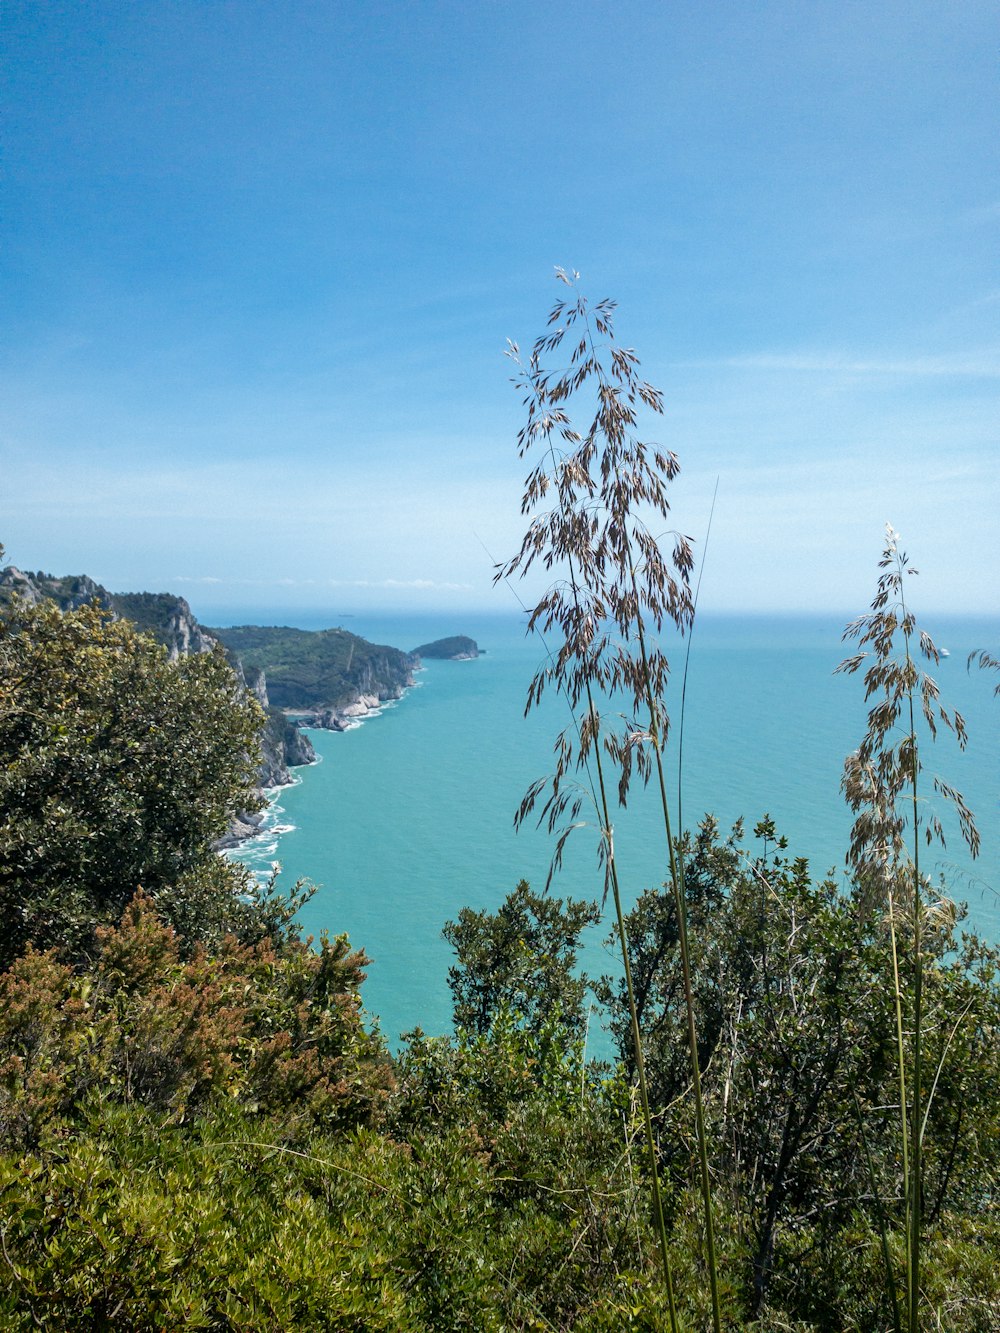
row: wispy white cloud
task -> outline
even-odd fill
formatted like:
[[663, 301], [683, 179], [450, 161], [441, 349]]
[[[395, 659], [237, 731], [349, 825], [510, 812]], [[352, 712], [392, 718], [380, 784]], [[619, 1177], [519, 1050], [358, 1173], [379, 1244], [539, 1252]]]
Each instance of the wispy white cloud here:
[[967, 301], [946, 311], [943, 318], [951, 320], [968, 315], [973, 312], [981, 311], [1000, 302], [1000, 288], [996, 288], [985, 293], [977, 298]]
[[429, 579], [415, 579], [403, 580], [392, 578], [377, 580], [329, 580], [326, 585], [330, 587], [342, 587], [380, 589], [443, 590], [450, 591], [467, 591], [472, 589], [473, 584]]
[[367, 579], [263, 578], [224, 578], [208, 575], [174, 575], [172, 582], [183, 585], [219, 585], [231, 587], [276, 588], [337, 588], [433, 591], [471, 591], [474, 585], [469, 583], [438, 580], [426, 578], [406, 579], [391, 578]]
[[722, 366], [734, 369], [814, 373], [818, 374], [922, 377], [971, 377], [1000, 378], [1000, 348], [987, 348], [971, 354], [907, 357], [855, 357], [843, 353], [819, 352], [768, 352], [750, 353], [709, 361], [703, 360], [681, 363], [693, 367]]

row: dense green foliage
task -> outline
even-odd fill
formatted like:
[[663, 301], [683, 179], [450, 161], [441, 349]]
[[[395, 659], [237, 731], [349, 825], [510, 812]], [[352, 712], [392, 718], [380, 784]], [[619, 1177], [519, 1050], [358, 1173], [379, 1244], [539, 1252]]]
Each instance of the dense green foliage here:
[[245, 626], [210, 630], [248, 667], [262, 668], [267, 673], [269, 697], [276, 707], [295, 709], [334, 708], [366, 692], [396, 698], [408, 681], [411, 664], [410, 655], [389, 646], [375, 645], [341, 628], [309, 631], [286, 627]]
[[28, 950], [0, 976], [0, 1005], [5, 1015], [0, 1051], [0, 1121], [6, 1142], [30, 1146], [49, 1141], [54, 1121], [84, 1119], [93, 1100], [143, 1106], [182, 1121], [220, 1096], [252, 1110], [265, 1102], [273, 1121], [280, 1117], [288, 1130], [359, 1123], [384, 1099], [388, 1078], [379, 1065], [381, 1046], [361, 1027], [358, 996], [365, 958], [351, 953], [343, 936], [316, 951], [291, 938], [244, 943], [230, 933], [210, 952], [200, 945], [185, 957], [175, 931], [162, 922], [151, 899], [140, 892], [128, 905], [118, 926], [97, 928], [94, 961], [82, 972], [58, 961], [55, 951]]
[[236, 871], [222, 877], [209, 843], [222, 832], [233, 810], [252, 808], [260, 709], [242, 690], [221, 652], [194, 655], [171, 665], [163, 648], [92, 605], [64, 614], [49, 602], [33, 606], [17, 604], [0, 618], [0, 962], [7, 964], [30, 942], [78, 958], [92, 946], [94, 926], [116, 920], [139, 886], [167, 904], [176, 898], [221, 896], [223, 912], [246, 885]]
[[457, 921], [446, 923], [443, 934], [456, 952], [456, 965], [449, 969], [448, 983], [452, 993], [455, 1027], [480, 1036], [486, 1034], [504, 1008], [522, 1024], [536, 1028], [542, 1016], [556, 1016], [574, 1035], [581, 1035], [588, 1019], [585, 1011], [586, 983], [574, 972], [582, 930], [600, 919], [597, 905], [535, 894], [523, 880], [494, 914], [463, 908]]
[[[749, 1311], [757, 1314], [771, 1299], [817, 1327], [838, 1305], [842, 1272], [802, 1271], [811, 1253], [845, 1256], [860, 1234], [877, 1235], [882, 1215], [898, 1237], [903, 1227], [898, 1149], [892, 971], [882, 921], [866, 910], [862, 897], [840, 895], [833, 884], [812, 884], [805, 861], [787, 860], [768, 819], [755, 830], [763, 845], [756, 856], [745, 852], [739, 827], [723, 842], [709, 820], [685, 849], [692, 938], [699, 942], [695, 972], [702, 1068], [717, 1176], [740, 1236]], [[930, 1110], [925, 1188], [927, 1215], [967, 1230], [991, 1205], [1000, 1184], [1000, 1127], [994, 1110], [1000, 1097], [1000, 1003], [995, 954], [976, 940], [958, 941], [949, 915], [939, 917], [925, 984], [933, 997], [928, 1060], [940, 1073]], [[675, 1109], [660, 1125], [664, 1165], [684, 1178], [691, 1148], [683, 1108], [687, 1095], [683, 1002], [678, 983], [676, 909], [669, 893], [649, 891], [626, 919], [649, 1071], [653, 1071], [655, 1104]], [[630, 1023], [619, 984], [604, 984], [626, 1070], [632, 1062]], [[861, 1326], [882, 1328], [890, 1319], [883, 1286], [876, 1290]]]
[[[186, 961], [149, 901], [138, 899], [117, 928], [100, 930], [97, 960], [82, 972], [30, 951], [4, 976], [0, 996], [0, 1185], [5, 1283], [0, 1284], [0, 1322], [5, 1328], [424, 1329], [660, 1330], [667, 1320], [642, 1174], [641, 1127], [627, 1073], [584, 1064], [581, 1040], [558, 1017], [561, 972], [538, 973], [532, 1013], [518, 1013], [525, 979], [514, 969], [494, 988], [486, 1031], [433, 1040], [414, 1032], [393, 1064], [363, 1027], [357, 999], [363, 961], [340, 940], [315, 953], [291, 938], [198, 951]], [[804, 865], [761, 853], [751, 863], [707, 824], [688, 848], [689, 871], [703, 875], [706, 901], [727, 886], [738, 901], [716, 900], [703, 1003], [720, 1016], [704, 1060], [715, 1157], [727, 1327], [752, 1330], [890, 1329], [875, 1212], [899, 1213], [898, 1172], [882, 1085], [886, 999], [877, 935], [856, 920], [855, 904], [810, 884]], [[996, 957], [973, 945], [964, 958], [943, 955], [934, 978], [939, 1050], [950, 1042], [931, 1138], [937, 1143], [925, 1266], [927, 1290], [952, 1331], [995, 1328], [998, 1053]], [[683, 1326], [702, 1329], [708, 1313], [683, 1085], [657, 1116]], [[671, 1035], [671, 894], [657, 891], [635, 907], [649, 929], [636, 940], [636, 973], [649, 963], [650, 1064], [684, 1071], [683, 1038]], [[502, 933], [496, 920], [532, 912], [524, 885], [495, 913], [465, 918], [474, 978]], [[580, 924], [565, 908], [548, 914], [552, 942], [568, 958]], [[773, 1232], [766, 1266], [758, 1261], [768, 1219]], [[824, 967], [840, 960], [837, 984], [823, 982]], [[892, 1262], [903, 1256], [894, 1230]]]

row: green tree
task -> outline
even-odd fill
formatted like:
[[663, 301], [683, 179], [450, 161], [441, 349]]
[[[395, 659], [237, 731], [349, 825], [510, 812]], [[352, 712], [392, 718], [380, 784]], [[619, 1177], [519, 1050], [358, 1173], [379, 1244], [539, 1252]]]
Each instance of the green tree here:
[[76, 960], [92, 949], [96, 926], [115, 921], [140, 885], [167, 908], [201, 899], [203, 910], [179, 923], [189, 937], [210, 920], [241, 913], [240, 896], [251, 892], [245, 873], [219, 865], [210, 845], [235, 810], [253, 808], [261, 710], [239, 685], [221, 650], [169, 663], [164, 648], [94, 606], [63, 614], [52, 606], [15, 604], [0, 616], [0, 966], [6, 966], [31, 942], [40, 947], [57, 946], [65, 957]]
[[[694, 953], [699, 1052], [714, 1170], [727, 1233], [743, 1257], [739, 1298], [748, 1316], [763, 1318], [770, 1308], [819, 1329], [893, 1327], [892, 1282], [898, 1282], [906, 1210], [894, 1103], [896, 1035], [893, 971], [881, 919], [870, 911], [866, 892], [841, 893], [832, 882], [813, 883], [805, 860], [791, 858], [767, 816], [756, 827], [757, 851], [744, 847], [740, 824], [724, 839], [711, 819], [682, 843]], [[928, 1109], [924, 1207], [941, 1231], [942, 1266], [933, 1277], [947, 1289], [950, 1239], [991, 1206], [997, 1175], [1000, 988], [997, 953], [973, 938], [958, 941], [954, 914], [941, 913], [926, 934], [924, 987], [929, 1007], [926, 1059], [936, 1078]], [[668, 888], [644, 893], [626, 920], [652, 1100], [663, 1111], [659, 1140], [661, 1159], [679, 1190], [692, 1187], [692, 1147], [683, 1109], [690, 1094], [675, 898]], [[634, 1062], [631, 1021], [622, 984], [605, 979], [601, 988], [610, 1005], [613, 1033], [627, 1070]], [[902, 976], [904, 1006], [913, 998], [914, 976]]]
[[582, 1037], [586, 1024], [585, 999], [588, 982], [574, 973], [582, 930], [600, 920], [597, 904], [536, 894], [523, 879], [493, 914], [462, 908], [457, 921], [448, 921], [442, 932], [457, 954], [457, 962], [448, 971], [455, 1026], [472, 1034], [486, 1035], [503, 1008], [534, 1032], [555, 1012], [573, 1036]]

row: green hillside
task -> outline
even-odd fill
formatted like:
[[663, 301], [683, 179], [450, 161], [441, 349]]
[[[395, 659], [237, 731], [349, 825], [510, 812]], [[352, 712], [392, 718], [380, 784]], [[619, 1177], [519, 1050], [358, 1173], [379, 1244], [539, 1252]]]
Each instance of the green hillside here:
[[408, 653], [385, 645], [375, 645], [340, 628], [313, 632], [289, 627], [244, 626], [210, 630], [248, 667], [258, 667], [266, 671], [270, 701], [278, 707], [303, 710], [333, 708], [352, 702], [359, 694], [374, 694], [386, 698], [398, 697], [409, 681], [414, 658]]

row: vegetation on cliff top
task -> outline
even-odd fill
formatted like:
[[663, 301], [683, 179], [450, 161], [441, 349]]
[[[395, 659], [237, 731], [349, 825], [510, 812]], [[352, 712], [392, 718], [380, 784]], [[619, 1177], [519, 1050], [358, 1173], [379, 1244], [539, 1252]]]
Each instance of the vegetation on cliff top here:
[[390, 646], [375, 645], [339, 627], [315, 632], [288, 627], [243, 626], [210, 630], [247, 666], [261, 668], [267, 673], [269, 697], [274, 706], [291, 709], [333, 709], [353, 701], [361, 693], [397, 698], [407, 684], [413, 664], [411, 655]]
[[[0, 569], [0, 607], [47, 600], [65, 612], [87, 605], [96, 606], [127, 622], [165, 647], [172, 658], [208, 651], [220, 640], [197, 621], [185, 599], [169, 593], [111, 593], [86, 575], [54, 576], [40, 571], [26, 572], [10, 567]], [[269, 704], [263, 674], [255, 670], [247, 672], [234, 654], [231, 663], [252, 692], [267, 706], [260, 734], [261, 763], [257, 781], [262, 788], [288, 782], [288, 766], [312, 762], [315, 756], [309, 739], [291, 727], [281, 710]], [[249, 807], [243, 807], [234, 813], [245, 814]]]
[[170, 593], [112, 593], [87, 575], [56, 576], [42, 571], [21, 571], [8, 566], [0, 571], [0, 605], [9, 605], [16, 596], [24, 600], [50, 600], [63, 611], [76, 609], [83, 605], [96, 605], [131, 623], [171, 649], [175, 648], [178, 623], [184, 620], [196, 636], [205, 631], [195, 619], [187, 602], [182, 598]]

